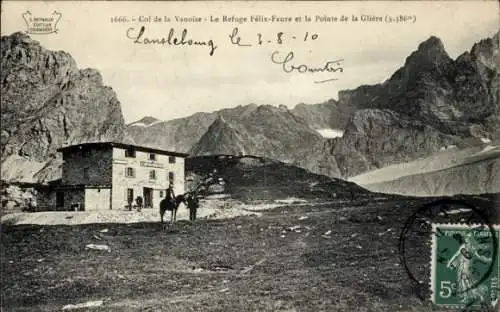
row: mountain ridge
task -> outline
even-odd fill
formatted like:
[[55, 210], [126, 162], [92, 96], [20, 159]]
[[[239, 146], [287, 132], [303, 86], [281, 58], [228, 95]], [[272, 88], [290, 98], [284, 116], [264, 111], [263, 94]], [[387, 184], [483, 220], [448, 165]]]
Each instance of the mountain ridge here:
[[[51, 51], [44, 48], [35, 40], [31, 39], [28, 35], [19, 32], [11, 35], [1, 37], [1, 63], [2, 67], [1, 78], [2, 103], [1, 108], [1, 141], [2, 179], [12, 178], [26, 182], [46, 182], [44, 178], [40, 181], [37, 177], [55, 178], [61, 175], [60, 168], [62, 161], [56, 150], [63, 145], [87, 142], [115, 140], [133, 142], [127, 134], [120, 104], [113, 89], [103, 85], [102, 75], [95, 69], [78, 69], [75, 60], [68, 53], [61, 51]], [[41, 165], [44, 172], [33, 171]], [[9, 163], [13, 166], [3, 166]]]

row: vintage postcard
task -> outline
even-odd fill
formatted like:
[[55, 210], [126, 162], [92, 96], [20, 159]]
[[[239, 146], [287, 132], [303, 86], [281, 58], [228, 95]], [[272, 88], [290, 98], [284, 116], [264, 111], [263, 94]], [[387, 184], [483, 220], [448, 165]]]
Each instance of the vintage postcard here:
[[500, 311], [499, 237], [500, 233], [500, 8], [497, 1], [163, 1], [2, 1], [1, 8], [1, 296], [0, 311], [348, 311]]

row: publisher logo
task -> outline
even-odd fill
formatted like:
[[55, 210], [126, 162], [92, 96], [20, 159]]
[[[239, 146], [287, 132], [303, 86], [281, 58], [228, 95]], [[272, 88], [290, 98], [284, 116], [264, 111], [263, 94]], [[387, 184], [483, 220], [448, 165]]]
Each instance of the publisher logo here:
[[63, 15], [55, 10], [52, 15], [46, 16], [33, 16], [30, 11], [26, 11], [22, 16], [26, 23], [27, 27], [27, 34], [49, 34], [58, 32], [57, 25]]

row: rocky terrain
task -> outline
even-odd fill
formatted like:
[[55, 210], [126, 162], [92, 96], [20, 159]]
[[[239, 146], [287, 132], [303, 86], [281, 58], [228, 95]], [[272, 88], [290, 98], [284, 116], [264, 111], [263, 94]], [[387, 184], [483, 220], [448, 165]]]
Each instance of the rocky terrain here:
[[67, 53], [60, 51], [49, 51], [25, 34], [17, 33], [1, 37], [1, 91], [2, 95], [1, 108], [1, 143], [2, 181], [43, 182], [60, 177], [60, 157], [55, 150], [65, 144], [98, 141], [127, 141], [126, 129], [119, 102], [115, 93], [110, 87], [104, 86], [99, 72], [94, 69], [78, 69], [75, 60]]

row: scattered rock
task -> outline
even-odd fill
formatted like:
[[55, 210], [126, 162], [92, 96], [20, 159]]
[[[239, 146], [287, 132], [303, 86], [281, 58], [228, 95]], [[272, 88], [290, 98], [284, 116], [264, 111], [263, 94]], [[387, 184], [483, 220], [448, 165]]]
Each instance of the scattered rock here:
[[108, 245], [100, 244], [88, 244], [87, 246], [86, 244], [86, 249], [102, 250], [105, 251], [111, 252], [111, 250], [109, 246]]
[[97, 301], [89, 301], [84, 303], [74, 304], [70, 304], [66, 305], [61, 309], [64, 310], [69, 310], [87, 308], [94, 307], [98, 307], [103, 305], [104, 301], [103, 300], [99, 300]]

